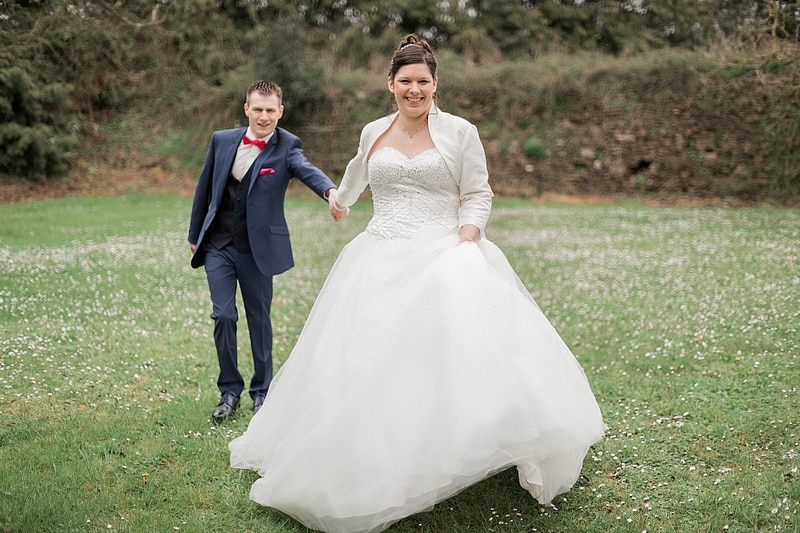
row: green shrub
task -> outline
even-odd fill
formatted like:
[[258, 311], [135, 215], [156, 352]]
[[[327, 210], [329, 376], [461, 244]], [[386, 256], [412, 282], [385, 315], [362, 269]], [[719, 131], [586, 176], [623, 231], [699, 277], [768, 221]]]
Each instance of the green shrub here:
[[71, 128], [70, 123], [59, 114], [68, 100], [68, 87], [58, 84], [40, 85], [21, 67], [16, 66], [8, 68], [0, 68], [0, 173], [37, 180], [66, 170], [71, 152], [79, 146], [78, 128]]
[[322, 56], [311, 48], [308, 35], [304, 33], [297, 33], [296, 25], [285, 21], [279, 21], [269, 27], [261, 27], [262, 37], [258, 42], [262, 48], [254, 50], [255, 54], [254, 68], [258, 77], [274, 81], [282, 87], [284, 94], [283, 98], [286, 108], [291, 111], [285, 118], [285, 122], [290, 124], [304, 121], [318, 107], [323, 105], [326, 80]]
[[523, 143], [523, 148], [526, 154], [530, 157], [537, 159], [541, 159], [545, 157], [546, 151], [544, 143], [539, 139], [535, 137], [530, 137], [525, 139]]

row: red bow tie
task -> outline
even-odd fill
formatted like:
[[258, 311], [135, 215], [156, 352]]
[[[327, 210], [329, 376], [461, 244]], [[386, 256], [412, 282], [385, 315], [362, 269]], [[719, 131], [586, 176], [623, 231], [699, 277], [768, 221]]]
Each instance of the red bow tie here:
[[262, 150], [264, 149], [266, 145], [266, 141], [262, 140], [256, 140], [252, 139], [245, 135], [243, 138], [243, 144], [246, 145], [251, 144], [256, 146], [260, 149]]

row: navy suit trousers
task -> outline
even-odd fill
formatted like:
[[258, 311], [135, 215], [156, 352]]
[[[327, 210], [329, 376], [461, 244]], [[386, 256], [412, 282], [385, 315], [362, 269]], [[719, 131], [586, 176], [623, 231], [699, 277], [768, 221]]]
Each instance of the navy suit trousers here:
[[211, 317], [214, 321], [214, 336], [220, 371], [217, 383], [221, 394], [231, 393], [239, 397], [244, 389], [244, 380], [238, 368], [237, 349], [237, 324], [238, 316], [236, 304], [237, 282], [241, 292], [249, 331], [254, 367], [254, 371], [250, 384], [249, 393], [251, 397], [267, 391], [273, 376], [272, 361], [272, 329], [270, 315], [273, 287], [272, 276], [262, 274], [257, 267], [251, 252], [239, 252], [232, 243], [219, 249], [208, 243], [205, 247], [205, 266], [212, 304]]

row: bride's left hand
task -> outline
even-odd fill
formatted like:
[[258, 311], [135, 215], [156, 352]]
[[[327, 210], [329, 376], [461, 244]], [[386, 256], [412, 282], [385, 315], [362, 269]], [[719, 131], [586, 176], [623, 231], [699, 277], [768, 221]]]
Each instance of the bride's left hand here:
[[460, 243], [469, 242], [474, 242], [480, 238], [480, 230], [477, 226], [470, 224], [464, 224], [459, 230], [459, 239]]

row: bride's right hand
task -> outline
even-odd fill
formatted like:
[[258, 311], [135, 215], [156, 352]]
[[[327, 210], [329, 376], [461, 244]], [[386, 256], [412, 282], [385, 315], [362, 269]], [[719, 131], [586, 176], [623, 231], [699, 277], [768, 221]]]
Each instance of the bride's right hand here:
[[332, 190], [329, 194], [328, 199], [329, 206], [329, 210], [335, 222], [337, 222], [343, 218], [349, 215], [350, 211], [349, 207], [342, 206], [337, 203], [336, 198], [336, 191]]

